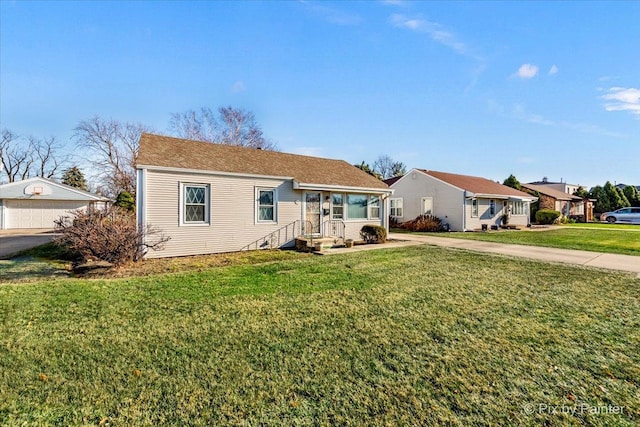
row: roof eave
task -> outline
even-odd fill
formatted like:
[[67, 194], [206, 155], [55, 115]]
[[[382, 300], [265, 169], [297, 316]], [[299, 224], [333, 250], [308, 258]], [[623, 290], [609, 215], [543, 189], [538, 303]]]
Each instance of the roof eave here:
[[346, 186], [336, 185], [330, 184], [326, 184], [304, 183], [293, 180], [293, 188], [297, 190], [312, 190], [354, 192], [365, 192], [370, 193], [389, 194], [393, 194], [394, 189], [388, 188], [387, 189], [370, 187]]

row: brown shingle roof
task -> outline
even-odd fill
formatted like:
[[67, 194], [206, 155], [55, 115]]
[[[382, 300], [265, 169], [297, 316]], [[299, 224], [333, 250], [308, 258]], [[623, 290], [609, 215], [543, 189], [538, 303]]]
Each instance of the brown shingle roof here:
[[531, 190], [537, 191], [538, 193], [546, 195], [554, 198], [557, 200], [582, 200], [582, 198], [551, 188], [545, 185], [527, 184], [522, 184], [522, 186]]
[[155, 166], [217, 172], [284, 177], [291, 177], [300, 183], [311, 184], [387, 190], [388, 186], [383, 182], [350, 164], [344, 161], [314, 157], [243, 147], [208, 143], [145, 133], [140, 136], [140, 146], [137, 165], [146, 166]]
[[531, 198], [531, 195], [515, 189], [481, 177], [470, 176], [450, 173], [427, 170], [419, 169], [424, 173], [461, 189], [469, 191], [473, 193], [490, 195], [503, 196], [522, 197]]

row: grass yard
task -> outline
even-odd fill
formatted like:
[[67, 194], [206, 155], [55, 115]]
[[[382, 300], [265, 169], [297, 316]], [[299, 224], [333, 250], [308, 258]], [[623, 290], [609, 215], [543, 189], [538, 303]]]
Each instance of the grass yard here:
[[574, 227], [567, 228], [561, 227], [547, 230], [535, 231], [528, 230], [522, 231], [476, 232], [470, 233], [434, 233], [435, 236], [467, 239], [494, 242], [571, 249], [640, 256], [640, 232], [621, 229], [606, 230], [602, 229]]
[[582, 223], [564, 224], [562, 225], [567, 227], [584, 228], [588, 228], [611, 229], [634, 230], [640, 232], [640, 225], [632, 224], [625, 224], [615, 223], [611, 224], [606, 222], [593, 222], [589, 223]]
[[424, 246], [327, 256], [287, 259], [263, 264], [239, 265], [124, 279], [59, 279], [46, 282], [0, 286], [0, 425], [429, 425], [639, 425], [640, 413], [640, 279], [624, 274]]

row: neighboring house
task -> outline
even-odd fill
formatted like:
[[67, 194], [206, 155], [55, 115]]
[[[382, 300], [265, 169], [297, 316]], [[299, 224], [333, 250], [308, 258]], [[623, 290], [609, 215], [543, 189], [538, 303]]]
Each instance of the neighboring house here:
[[193, 141], [144, 133], [140, 139], [140, 149], [137, 161], [137, 211], [139, 228], [151, 225], [158, 227], [170, 238], [163, 251], [149, 252], [147, 257], [162, 257], [240, 251], [245, 249], [291, 246], [299, 235], [330, 236], [336, 239], [360, 239], [359, 232], [364, 224], [375, 224], [387, 227], [387, 198], [392, 192], [385, 183], [344, 161], [312, 157], [258, 149]]
[[572, 195], [577, 191], [580, 186], [579, 184], [570, 184], [561, 180], [560, 182], [556, 182], [550, 181], [545, 177], [540, 181], [528, 183], [532, 185], [544, 186], [567, 194]]
[[54, 221], [74, 210], [83, 209], [95, 204], [105, 204], [108, 199], [41, 177], [35, 177], [26, 180], [0, 185], [0, 229], [18, 229], [27, 228], [50, 229], [55, 227]]
[[422, 214], [430, 214], [440, 218], [443, 222], [449, 224], [451, 231], [467, 231], [481, 229], [484, 224], [488, 227], [502, 225], [502, 215], [507, 214], [511, 225], [526, 226], [530, 224], [530, 203], [538, 199], [533, 196], [484, 178], [478, 177], [419, 169], [412, 169], [408, 174], [390, 184], [395, 193], [390, 199], [390, 215], [400, 222], [408, 221]]
[[585, 222], [589, 222], [593, 220], [593, 214], [594, 200], [588, 198], [584, 199], [578, 196], [561, 191], [550, 185], [529, 183], [520, 185], [523, 189], [535, 192], [539, 195], [539, 209], [549, 209], [559, 211], [563, 215], [567, 217], [576, 219]]

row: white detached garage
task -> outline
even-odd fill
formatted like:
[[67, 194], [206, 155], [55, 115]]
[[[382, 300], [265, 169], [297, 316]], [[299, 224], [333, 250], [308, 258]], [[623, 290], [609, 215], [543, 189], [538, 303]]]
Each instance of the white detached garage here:
[[69, 211], [86, 208], [93, 204], [106, 202], [108, 199], [41, 177], [34, 177], [27, 180], [0, 185], [0, 229], [17, 229], [28, 228], [49, 229], [54, 228], [54, 221], [61, 216], [68, 215]]

